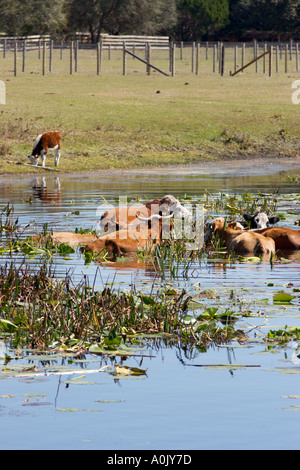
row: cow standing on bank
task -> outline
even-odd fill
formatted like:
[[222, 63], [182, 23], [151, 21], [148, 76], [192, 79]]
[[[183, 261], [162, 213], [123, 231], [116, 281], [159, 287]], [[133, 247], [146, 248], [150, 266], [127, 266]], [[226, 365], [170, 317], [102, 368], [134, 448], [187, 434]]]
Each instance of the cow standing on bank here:
[[42, 159], [42, 167], [45, 167], [45, 163], [48, 152], [48, 150], [55, 151], [55, 158], [54, 163], [56, 167], [59, 165], [59, 161], [61, 154], [61, 148], [62, 134], [56, 131], [54, 132], [47, 132], [39, 135], [37, 138], [33, 147], [32, 154], [28, 157], [32, 165], [38, 166], [39, 157], [43, 158]]

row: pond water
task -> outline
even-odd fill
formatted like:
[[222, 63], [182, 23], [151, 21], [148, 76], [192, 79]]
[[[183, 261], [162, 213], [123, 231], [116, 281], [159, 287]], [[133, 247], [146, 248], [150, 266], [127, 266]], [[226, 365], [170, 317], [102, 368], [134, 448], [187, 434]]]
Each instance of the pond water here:
[[[86, 265], [79, 250], [67, 257], [57, 256], [53, 258], [56, 275], [63, 277], [69, 272], [78, 283], [84, 274], [101, 290], [108, 282], [123, 290], [134, 286], [145, 293], [159, 288], [165, 283], [179, 289], [184, 288], [192, 294], [209, 290], [212, 294], [201, 299], [201, 304], [220, 308], [247, 309], [254, 315], [241, 320], [241, 328], [248, 332], [252, 340], [244, 345], [236, 343], [221, 347], [211, 347], [202, 352], [170, 348], [162, 342], [149, 342], [135, 356], [127, 359], [124, 364], [147, 369], [147, 374], [136, 378], [123, 377], [117, 380], [110, 373], [110, 361], [95, 355], [87, 355], [85, 360], [75, 360], [67, 355], [54, 355], [50, 358], [37, 356], [34, 352], [24, 351], [10, 363], [17, 373], [0, 381], [1, 449], [129, 449], [142, 450], [167, 449], [299, 449], [300, 371], [291, 342], [280, 348], [270, 348], [259, 339], [270, 329], [300, 326], [299, 293], [289, 305], [273, 306], [273, 293], [300, 287], [300, 258], [274, 262], [228, 262], [206, 259], [195, 261], [186, 274], [180, 268], [177, 278], [159, 279], [153, 270], [125, 264], [98, 266], [93, 262]], [[255, 162], [234, 162], [221, 165], [209, 164], [192, 167], [78, 175], [52, 175], [9, 177], [0, 179], [0, 206], [10, 203], [14, 205], [15, 215], [23, 226], [30, 223], [29, 231], [41, 231], [44, 224], [55, 231], [95, 227], [102, 212], [118, 203], [119, 196], [127, 196], [129, 204], [139, 197], [150, 199], [168, 194], [181, 198], [201, 198], [205, 193], [217, 198], [219, 194], [278, 194], [278, 211], [286, 217], [278, 224], [295, 228], [294, 222], [300, 218], [299, 182], [293, 177], [299, 173], [300, 161], [287, 160], [275, 163], [259, 160]], [[19, 371], [37, 363], [44, 375], [20, 376]], [[0, 340], [0, 358], [5, 353], [5, 346]], [[28, 260], [34, 269], [37, 259]], [[21, 261], [21, 255], [14, 255], [15, 262]], [[2, 255], [0, 264], [8, 260]]]

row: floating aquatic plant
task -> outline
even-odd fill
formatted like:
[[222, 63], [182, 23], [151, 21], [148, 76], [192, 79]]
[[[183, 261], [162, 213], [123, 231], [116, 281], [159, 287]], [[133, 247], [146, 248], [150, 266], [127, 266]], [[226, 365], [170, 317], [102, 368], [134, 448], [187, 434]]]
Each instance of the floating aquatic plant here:
[[[54, 345], [58, 348], [80, 348], [103, 354], [127, 355], [139, 335], [161, 335], [174, 342], [190, 343], [197, 347], [204, 344], [223, 343], [240, 337], [240, 332], [236, 333], [232, 321], [226, 313], [208, 319], [205, 315], [196, 319], [196, 323], [187, 321], [186, 315], [189, 307], [190, 298], [184, 290], [174, 293], [162, 292], [155, 295], [146, 295], [133, 289], [128, 292], [120, 292], [106, 286], [102, 291], [96, 291], [89, 286], [85, 277], [78, 285], [74, 285], [69, 274], [62, 280], [57, 280], [51, 264], [44, 263], [38, 271], [32, 272], [24, 262], [17, 268], [13, 263], [0, 267], [0, 329], [8, 335], [15, 346], [26, 345], [35, 348], [48, 348]], [[224, 318], [228, 319], [223, 326]]]

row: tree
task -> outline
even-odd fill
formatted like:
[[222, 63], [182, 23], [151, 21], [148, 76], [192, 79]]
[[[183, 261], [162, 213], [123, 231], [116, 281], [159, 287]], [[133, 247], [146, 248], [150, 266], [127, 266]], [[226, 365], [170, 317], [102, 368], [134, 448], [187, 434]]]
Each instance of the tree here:
[[203, 35], [219, 29], [227, 23], [229, 16], [229, 9], [228, 0], [177, 0], [178, 18], [178, 22], [175, 31], [175, 35], [178, 40], [194, 41], [200, 39]]
[[66, 15], [67, 26], [72, 32], [77, 31], [84, 31], [87, 29], [90, 33], [92, 42], [98, 42], [101, 33], [106, 24], [109, 24], [110, 19], [113, 19], [113, 13], [121, 0], [66, 0], [64, 4], [64, 11]]
[[152, 35], [165, 33], [175, 26], [177, 19], [176, 0], [127, 0], [118, 6], [117, 12], [115, 33], [132, 34], [137, 34]]
[[0, 29], [9, 35], [19, 35], [38, 34], [55, 33], [62, 27], [63, 21], [63, 17], [61, 9], [61, 0], [0, 0]]
[[297, 32], [299, 35], [300, 29], [299, 15], [300, 13], [300, 0], [230, 0], [230, 24], [227, 31], [241, 35], [248, 33], [262, 38], [272, 36], [279, 40], [281, 35], [286, 35], [294, 36]]
[[68, 27], [71, 31], [88, 29], [90, 33], [92, 42], [98, 42], [102, 32], [114, 34], [157, 34], [174, 25], [176, 21], [176, 5], [175, 0], [66, 0], [64, 8], [66, 15]]

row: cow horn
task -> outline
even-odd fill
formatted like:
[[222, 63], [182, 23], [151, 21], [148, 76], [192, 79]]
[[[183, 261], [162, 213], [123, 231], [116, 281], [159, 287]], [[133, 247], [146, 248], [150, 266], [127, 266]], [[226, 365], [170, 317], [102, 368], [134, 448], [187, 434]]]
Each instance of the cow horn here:
[[154, 219], [169, 219], [173, 217], [174, 215], [173, 211], [170, 215], [165, 216], [158, 214], [154, 214], [149, 217], [142, 217], [137, 214], [136, 215], [137, 218], [142, 221], [150, 221]]

